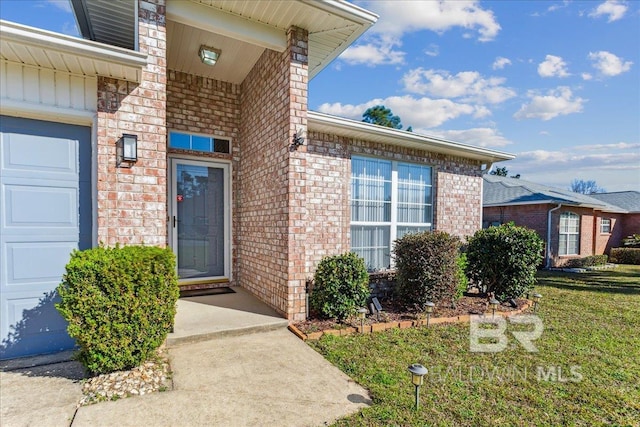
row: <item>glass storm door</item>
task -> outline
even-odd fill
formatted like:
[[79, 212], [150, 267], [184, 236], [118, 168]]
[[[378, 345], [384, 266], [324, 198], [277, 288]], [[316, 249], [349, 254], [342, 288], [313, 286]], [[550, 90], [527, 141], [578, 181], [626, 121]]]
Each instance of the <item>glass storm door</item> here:
[[229, 279], [229, 185], [229, 164], [176, 159], [171, 159], [172, 216], [170, 223], [170, 231], [173, 250], [176, 255], [179, 278], [185, 281], [204, 281], [212, 279]]

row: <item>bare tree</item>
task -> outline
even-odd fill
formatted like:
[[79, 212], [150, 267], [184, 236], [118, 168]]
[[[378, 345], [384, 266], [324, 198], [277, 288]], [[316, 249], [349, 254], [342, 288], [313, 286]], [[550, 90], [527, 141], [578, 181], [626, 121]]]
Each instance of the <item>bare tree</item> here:
[[571, 184], [569, 189], [572, 191], [577, 193], [589, 195], [590, 194], [603, 193], [607, 191], [603, 188], [598, 186], [595, 180], [590, 180], [574, 179]]

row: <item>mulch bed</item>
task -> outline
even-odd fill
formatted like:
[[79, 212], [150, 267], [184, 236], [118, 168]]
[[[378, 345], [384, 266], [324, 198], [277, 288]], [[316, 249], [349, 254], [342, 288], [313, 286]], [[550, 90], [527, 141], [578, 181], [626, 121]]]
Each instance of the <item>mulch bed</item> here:
[[[448, 306], [436, 306], [430, 318], [462, 316], [463, 315], [480, 315], [486, 313], [491, 312], [486, 295], [472, 292], [467, 292], [456, 303], [455, 308]], [[409, 311], [400, 306], [397, 302], [392, 299], [387, 299], [379, 301], [383, 308], [379, 322], [376, 314], [368, 314], [364, 325], [369, 325], [381, 322], [390, 322], [408, 320], [417, 320], [416, 311]], [[347, 327], [360, 327], [360, 320], [354, 317], [341, 322], [334, 319], [322, 319], [315, 316], [311, 313], [310, 318], [305, 321], [294, 323], [295, 327], [305, 334], [333, 329], [343, 329]], [[527, 303], [527, 299], [516, 299], [517, 307], [512, 307], [509, 303], [505, 302], [501, 304], [497, 307], [496, 312], [509, 312], [518, 310], [524, 307]]]

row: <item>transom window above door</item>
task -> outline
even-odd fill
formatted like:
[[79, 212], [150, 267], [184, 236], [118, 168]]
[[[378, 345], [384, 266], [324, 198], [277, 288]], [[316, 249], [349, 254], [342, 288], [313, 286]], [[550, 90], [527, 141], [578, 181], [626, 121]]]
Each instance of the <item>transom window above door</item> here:
[[432, 168], [428, 166], [379, 159], [353, 156], [351, 163], [352, 168], [351, 183], [351, 250], [364, 258], [368, 269], [372, 271], [391, 267], [391, 251], [393, 241], [409, 233], [431, 230], [433, 213], [432, 176]]
[[182, 149], [213, 153], [230, 153], [230, 141], [226, 139], [209, 136], [170, 131], [169, 134], [169, 148]]

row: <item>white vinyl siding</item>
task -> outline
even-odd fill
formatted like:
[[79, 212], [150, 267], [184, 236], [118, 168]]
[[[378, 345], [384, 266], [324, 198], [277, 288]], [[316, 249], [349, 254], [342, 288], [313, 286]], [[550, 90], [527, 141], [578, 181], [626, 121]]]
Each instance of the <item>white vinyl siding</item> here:
[[559, 255], [579, 255], [580, 222], [580, 218], [577, 214], [570, 212], [565, 212], [560, 215], [559, 234]]
[[364, 258], [368, 270], [377, 270], [391, 267], [391, 254], [392, 242], [408, 233], [430, 230], [432, 225], [432, 169], [427, 166], [370, 158], [352, 157], [351, 195], [351, 250]]

